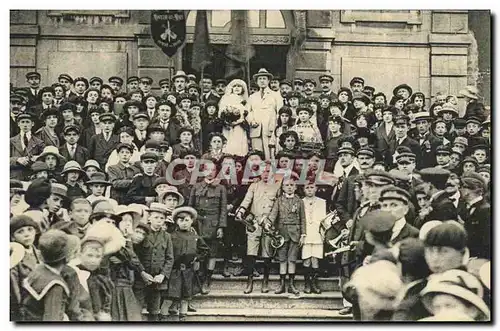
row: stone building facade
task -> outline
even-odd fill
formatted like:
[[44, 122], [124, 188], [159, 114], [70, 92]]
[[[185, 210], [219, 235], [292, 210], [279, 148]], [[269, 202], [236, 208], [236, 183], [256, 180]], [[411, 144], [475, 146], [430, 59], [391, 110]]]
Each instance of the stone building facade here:
[[[466, 85], [477, 85], [484, 90], [489, 90], [489, 58], [480, 57], [481, 52], [490, 50], [483, 25], [468, 22], [490, 22], [490, 11], [444, 10], [374, 10], [370, 11], [350, 10], [333, 10], [311, 11], [293, 10], [271, 11], [262, 10], [249, 13], [250, 40], [257, 50], [251, 66], [252, 72], [261, 65], [283, 77], [317, 78], [322, 73], [333, 74], [335, 88], [347, 86], [352, 76], [363, 76], [367, 83], [387, 94], [392, 94], [392, 88], [401, 83], [408, 83], [416, 91], [422, 91], [428, 98], [440, 91], [454, 95]], [[190, 72], [189, 58], [192, 45], [196, 11], [187, 12], [187, 42], [172, 59], [163, 54], [150, 37], [150, 11], [130, 11], [126, 10], [102, 11], [12, 10], [10, 14], [10, 78], [13, 86], [25, 86], [25, 72], [36, 70], [42, 74], [42, 86], [56, 80], [59, 73], [66, 72], [73, 76], [100, 76], [104, 78], [114, 75], [123, 77], [149, 75], [155, 80], [154, 88], [158, 89], [157, 83], [160, 78], [169, 77], [180, 69]], [[231, 39], [229, 11], [208, 11], [210, 39], [216, 50], [222, 52]], [[306, 30], [306, 38], [297, 56], [292, 57], [291, 47], [301, 26]], [[474, 33], [473, 27], [481, 26], [481, 31]], [[484, 102], [489, 105], [489, 92]], [[213, 63], [215, 70], [219, 64]]]

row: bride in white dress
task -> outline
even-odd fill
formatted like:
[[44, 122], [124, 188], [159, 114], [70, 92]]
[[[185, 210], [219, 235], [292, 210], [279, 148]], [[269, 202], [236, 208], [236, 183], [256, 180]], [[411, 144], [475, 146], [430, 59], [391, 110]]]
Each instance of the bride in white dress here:
[[223, 134], [227, 140], [227, 144], [224, 146], [223, 151], [225, 153], [239, 156], [243, 156], [247, 155], [249, 148], [248, 132], [248, 124], [246, 121], [246, 117], [248, 113], [247, 103], [248, 99], [248, 91], [246, 83], [240, 79], [234, 79], [227, 85], [225, 94], [223, 95], [219, 104], [219, 116], [224, 122]]

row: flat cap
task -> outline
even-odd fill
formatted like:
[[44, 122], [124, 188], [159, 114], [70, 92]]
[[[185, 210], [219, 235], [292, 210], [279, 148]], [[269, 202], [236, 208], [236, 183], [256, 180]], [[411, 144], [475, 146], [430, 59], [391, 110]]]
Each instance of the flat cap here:
[[466, 147], [468, 146], [468, 139], [466, 137], [458, 136], [454, 139], [453, 144], [453, 145], [458, 144], [460, 144]]
[[116, 117], [113, 113], [104, 113], [99, 116], [100, 123], [101, 122], [107, 121], [116, 122], [117, 118]]
[[141, 161], [151, 160], [156, 162], [157, 160], [158, 162], [158, 158], [156, 154], [151, 152], [146, 152], [142, 154], [140, 158]]
[[395, 183], [394, 178], [388, 173], [384, 171], [375, 170], [371, 170], [365, 174], [365, 181], [379, 186], [390, 185]]
[[359, 149], [356, 155], [358, 156], [360, 155], [364, 155], [368, 156], [372, 158], [375, 157], [375, 153], [374, 149], [373, 149], [369, 147], [364, 147]]
[[354, 83], [360, 83], [364, 85], [365, 84], [365, 80], [363, 78], [359, 77], [353, 77], [350, 82], [351, 87]]
[[121, 77], [115, 76], [111, 76], [108, 80], [109, 83], [114, 82], [120, 85], [123, 85], [123, 79]]
[[436, 155], [450, 155], [451, 153], [450, 149], [447, 146], [441, 145], [436, 148]]
[[430, 167], [432, 168], [425, 168], [420, 170], [421, 177], [424, 182], [428, 182], [435, 186], [436, 188], [440, 189], [444, 189], [445, 187], [446, 181], [447, 181], [450, 174], [450, 171], [447, 170], [442, 168], [434, 167]]
[[471, 189], [479, 189], [479, 188], [483, 190], [486, 188], [486, 183], [483, 177], [477, 173], [473, 172], [469, 172], [465, 174], [461, 177], [462, 188], [463, 187]]
[[134, 82], [139, 81], [139, 77], [135, 76], [132, 76], [127, 79], [127, 84]]
[[375, 210], [367, 213], [360, 219], [360, 223], [362, 228], [373, 233], [381, 233], [385, 232], [390, 231], [393, 227], [398, 218], [393, 213], [386, 211], [379, 210]]
[[320, 82], [325, 81], [333, 82], [334, 80], [333, 76], [326, 74], [319, 76], [319, 80]]
[[396, 186], [390, 186], [383, 189], [382, 190], [380, 196], [379, 201], [390, 200], [398, 200], [408, 204], [409, 200], [410, 202], [411, 197], [408, 191], [405, 190]]

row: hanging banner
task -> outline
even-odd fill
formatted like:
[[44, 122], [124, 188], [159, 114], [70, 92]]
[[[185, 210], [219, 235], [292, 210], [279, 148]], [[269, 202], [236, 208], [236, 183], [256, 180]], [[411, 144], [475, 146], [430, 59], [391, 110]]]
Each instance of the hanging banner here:
[[152, 11], [151, 18], [151, 35], [156, 45], [158, 45], [167, 56], [172, 57], [184, 42], [186, 37], [186, 18], [183, 10], [160, 10], [156, 11]]

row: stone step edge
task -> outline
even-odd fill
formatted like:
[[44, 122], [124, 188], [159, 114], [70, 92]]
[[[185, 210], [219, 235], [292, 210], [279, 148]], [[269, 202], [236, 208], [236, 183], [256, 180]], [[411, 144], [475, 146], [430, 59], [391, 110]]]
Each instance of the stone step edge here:
[[207, 308], [201, 309], [201, 308], [194, 312], [188, 312], [187, 316], [217, 316], [226, 317], [230, 316], [241, 317], [274, 317], [297, 318], [321, 318], [344, 319], [352, 319], [352, 315], [340, 315], [338, 310], [316, 309], [300, 309], [296, 308], [282, 309], [272, 309], [256, 308], [246, 309], [242, 308], [214, 309]]
[[[220, 274], [213, 274], [212, 276], [212, 280], [221, 281], [245, 281], [247, 280], [247, 276], [235, 276], [225, 277]], [[335, 282], [339, 282], [340, 278], [341, 277], [335, 276], [337, 277], [318, 277], [318, 281], [324, 282], [329, 281]], [[280, 276], [276, 274], [270, 274], [269, 280], [271, 281], [280, 280]], [[302, 275], [298, 275], [298, 273], [295, 277], [295, 281], [296, 280], [304, 281], [304, 276]], [[257, 280], [262, 280], [263, 276], [261, 273], [259, 277], [254, 277], [254, 281]], [[288, 276], [287, 278], [287, 282], [288, 280]]]
[[200, 294], [193, 297], [193, 301], [202, 298], [257, 298], [272, 299], [274, 298], [285, 299], [289, 298], [294, 300], [299, 299], [342, 299], [342, 293], [339, 291], [326, 291], [319, 294], [305, 294], [302, 292], [298, 295], [294, 295], [289, 293], [275, 294], [271, 289], [269, 293], [253, 292], [249, 294], [244, 294], [242, 288], [241, 291], [233, 290], [212, 290], [209, 294], [205, 295]]

